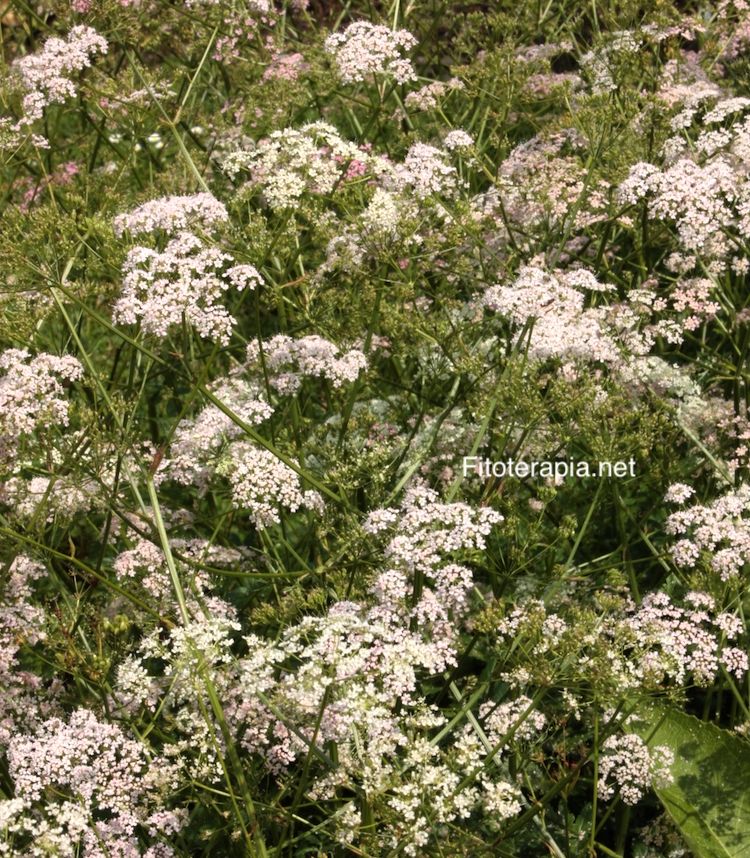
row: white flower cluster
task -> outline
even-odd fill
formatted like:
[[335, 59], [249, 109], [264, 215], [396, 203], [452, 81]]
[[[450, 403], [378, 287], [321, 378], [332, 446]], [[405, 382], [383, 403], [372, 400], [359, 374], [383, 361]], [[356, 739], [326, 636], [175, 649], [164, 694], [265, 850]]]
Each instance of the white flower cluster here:
[[160, 574], [165, 567], [165, 558], [162, 549], [147, 539], [139, 539], [134, 548], [122, 552], [115, 558], [113, 569], [118, 579], [122, 580], [130, 578], [142, 577], [142, 584], [147, 591], [157, 598], [161, 598], [172, 587], [167, 575]]
[[528, 355], [536, 359], [559, 357], [568, 360], [578, 359], [601, 361], [607, 363], [620, 363], [621, 353], [615, 340], [607, 328], [605, 312], [600, 308], [585, 309], [585, 291], [608, 291], [609, 287], [599, 283], [591, 273], [582, 270], [548, 272], [535, 266], [527, 266], [521, 269], [515, 282], [511, 286], [495, 285], [484, 292], [484, 305], [508, 317], [515, 327], [522, 329], [533, 321], [529, 339]]
[[291, 468], [266, 449], [246, 441], [238, 441], [229, 446], [228, 459], [220, 468], [220, 472], [225, 472], [231, 486], [233, 504], [239, 508], [249, 510], [256, 527], [261, 529], [280, 522], [279, 507], [293, 512], [303, 507], [319, 513], [323, 511], [323, 500], [316, 491], [302, 491], [299, 486], [299, 477]]
[[185, 321], [194, 326], [201, 336], [228, 345], [235, 320], [220, 302], [229, 289], [254, 289], [263, 282], [255, 267], [248, 265], [231, 265], [233, 258], [216, 247], [208, 247], [192, 233], [184, 232], [171, 239], [162, 252], [141, 246], [131, 249], [123, 266], [124, 275], [122, 294], [113, 307], [113, 318], [117, 323], [134, 324], [140, 320], [144, 332], [163, 338], [167, 337], [171, 329]]
[[209, 228], [228, 221], [228, 213], [225, 206], [210, 193], [204, 192], [191, 195], [163, 197], [148, 201], [140, 205], [133, 210], [115, 217], [113, 223], [115, 234], [120, 236], [127, 232], [133, 235], [145, 233], [152, 233], [159, 230], [169, 233], [182, 232], [196, 227]]
[[363, 235], [369, 238], [377, 238], [396, 239], [399, 235], [401, 220], [405, 213], [404, 203], [393, 194], [381, 188], [376, 188], [370, 201], [362, 214], [362, 229]]
[[608, 44], [584, 54], [581, 58], [581, 66], [590, 78], [592, 90], [596, 93], [610, 92], [617, 89], [617, 69], [623, 58], [638, 53], [641, 43], [641, 37], [629, 31], [620, 31], [611, 34], [611, 38]]
[[660, 683], [670, 676], [678, 683], [684, 683], [689, 676], [699, 685], [709, 685], [722, 666], [739, 679], [748, 671], [748, 656], [742, 649], [720, 643], [723, 637], [731, 641], [742, 632], [742, 623], [735, 615], [716, 612], [714, 600], [706, 593], [690, 592], [684, 597], [688, 607], [683, 608], [673, 603], [665, 593], [656, 592], [647, 595], [639, 606], [620, 628], [625, 642], [633, 635], [635, 651], [641, 653], [635, 675], [643, 683]]
[[298, 129], [290, 128], [275, 131], [255, 144], [254, 148], [237, 150], [225, 156], [222, 161], [222, 169], [232, 178], [242, 171], [250, 172], [250, 186], [260, 188], [267, 203], [273, 209], [297, 208], [305, 194], [329, 194], [349, 175], [359, 176], [378, 167], [381, 159], [375, 159], [354, 143], [344, 140], [333, 126], [325, 122], [320, 121], [307, 124]]
[[473, 774], [478, 784], [470, 788], [475, 800], [481, 804], [489, 820], [488, 825], [489, 830], [498, 830], [503, 821], [520, 813], [523, 808], [523, 796], [518, 786], [508, 781], [491, 777], [486, 773], [488, 753], [491, 749], [494, 764], [502, 764], [502, 757], [511, 747], [515, 748], [538, 739], [547, 724], [547, 718], [534, 707], [533, 701], [523, 694], [513, 699], [499, 704], [487, 700], [479, 710], [481, 727], [471, 724], [465, 726], [456, 741], [458, 760], [465, 777]]
[[[320, 748], [336, 747], [336, 769], [319, 771], [309, 788], [309, 797], [322, 802], [334, 799], [340, 788], [364, 790], [370, 803], [381, 805], [391, 821], [378, 834], [378, 855], [398, 845], [405, 855], [418, 856], [433, 836], [435, 818], [447, 823], [466, 818], [475, 810], [485, 814], [488, 827], [521, 811], [520, 791], [497, 769], [505, 750], [499, 747], [488, 761], [488, 750], [471, 731], [443, 749], [429, 738], [448, 722], [419, 694], [419, 674], [438, 674], [457, 663], [457, 625], [466, 614], [472, 583], [471, 570], [459, 564], [462, 552], [481, 550], [489, 533], [502, 517], [492, 509], [442, 503], [435, 492], [417, 484], [408, 493], [401, 508], [373, 511], [365, 528], [375, 536], [389, 530], [384, 564], [371, 584], [370, 605], [344, 601], [333, 604], [323, 616], [308, 615], [273, 639], [247, 635], [245, 655], [231, 659], [228, 654], [234, 626], [218, 627], [206, 618], [188, 632], [191, 639], [203, 641], [227, 719], [247, 752], [260, 755], [270, 770], [280, 776], [308, 753], [310, 741]], [[188, 647], [176, 644], [175, 629], [166, 643], [157, 631], [142, 646], [143, 660], [128, 662], [120, 681], [135, 698], [172, 709], [180, 730], [191, 730], [189, 748], [200, 771], [204, 740], [195, 695], [200, 692], [196, 660], [189, 658]], [[479, 713], [491, 743], [533, 740], [546, 723], [543, 714], [530, 710], [530, 700], [522, 696], [496, 707], [483, 707]], [[354, 807], [335, 816], [341, 842], [356, 843], [360, 835], [358, 813]], [[166, 674], [155, 678], [149, 656], [158, 656], [166, 666]], [[415, 600], [415, 574], [424, 575], [424, 585]], [[255, 474], [267, 466], [259, 457], [251, 456]]]
[[610, 604], [607, 614], [590, 620], [582, 638], [575, 622], [570, 623], [560, 614], [547, 612], [543, 604], [533, 600], [517, 607], [498, 624], [498, 633], [508, 640], [520, 634], [531, 635], [537, 642], [528, 644], [530, 659], [542, 664], [546, 653], [570, 645], [577, 679], [583, 683], [604, 664], [609, 678], [618, 694], [641, 688], [651, 690], [691, 681], [700, 686], [708, 686], [723, 667], [740, 680], [748, 671], [748, 657], [741, 647], [728, 645], [742, 633], [742, 622], [733, 614], [717, 611], [713, 598], [704, 593], [690, 592], [684, 597], [685, 606], [672, 601], [667, 594], [658, 591], [646, 595], [638, 607], [629, 598], [619, 607]]
[[689, 499], [695, 492], [693, 488], [683, 483], [675, 483], [670, 485], [664, 497], [664, 500], [669, 503], [682, 503]]
[[379, 76], [392, 77], [397, 83], [405, 83], [416, 79], [416, 74], [410, 60], [402, 55], [416, 46], [417, 42], [413, 35], [405, 30], [392, 30], [385, 26], [363, 21], [358, 21], [351, 24], [341, 33], [331, 34], [325, 41], [325, 50], [334, 56], [341, 79], [347, 83], [362, 82], [374, 75]]
[[468, 133], [461, 129], [456, 129], [451, 131], [444, 137], [443, 142], [444, 148], [450, 151], [468, 149], [474, 145], [474, 140]]
[[723, 89], [708, 77], [701, 65], [696, 54], [684, 52], [680, 58], [667, 61], [662, 68], [657, 93], [657, 97], [670, 107], [680, 106], [688, 113], [687, 117], [675, 116], [670, 123], [673, 130], [689, 127], [702, 102], [722, 97]]
[[247, 362], [249, 367], [256, 367], [264, 361], [269, 384], [282, 394], [293, 394], [299, 389], [305, 376], [329, 379], [335, 389], [347, 382], [353, 382], [367, 366], [366, 356], [359, 349], [352, 349], [342, 353], [333, 343], [317, 335], [310, 335], [295, 339], [286, 335], [277, 335], [262, 343], [251, 342], [247, 349]]
[[137, 245], [128, 252], [123, 268], [124, 275], [122, 292], [113, 309], [113, 319], [118, 323], [134, 324], [140, 321], [144, 332], [163, 338], [184, 321], [194, 326], [200, 336], [228, 344], [235, 321], [220, 301], [228, 290], [256, 289], [264, 283], [255, 266], [238, 263], [226, 252], [207, 244], [186, 227], [211, 228], [228, 220], [226, 208], [208, 192], [191, 195], [160, 198], [146, 202], [130, 212], [117, 216], [114, 221], [115, 234], [165, 233], [169, 240], [162, 250]]
[[242, 440], [243, 432], [236, 420], [252, 425], [258, 425], [273, 415], [273, 409], [261, 392], [264, 381], [284, 396], [296, 393], [305, 377], [326, 378], [335, 389], [355, 380], [367, 364], [364, 354], [358, 348], [342, 352], [333, 343], [316, 335], [296, 339], [285, 335], [278, 335], [262, 343], [254, 342], [247, 347], [247, 362], [230, 376], [215, 383], [212, 392], [232, 416], [213, 403], [207, 406], [194, 418], [183, 418], [176, 428], [167, 459], [162, 464], [158, 479], [170, 478], [185, 485], [194, 485], [205, 492], [214, 473], [227, 476], [231, 485], [233, 502], [240, 508], [249, 509], [257, 527], [262, 528], [279, 521], [278, 509], [296, 510], [303, 507], [322, 512], [323, 504], [317, 492], [301, 491], [297, 474], [266, 449]]
[[183, 418], [176, 428], [169, 452], [159, 471], [159, 479], [169, 478], [185, 485], [196, 485], [201, 492], [206, 490], [214, 474], [226, 476], [230, 484], [233, 502], [238, 507], [249, 510], [257, 527], [263, 528], [280, 521], [278, 509], [294, 511], [302, 507], [321, 512], [324, 504], [317, 492], [300, 490], [298, 474], [268, 450], [242, 439], [244, 433], [236, 420], [256, 426], [272, 416], [274, 410], [261, 392], [264, 381], [284, 396], [295, 393], [305, 377], [326, 378], [336, 388], [355, 380], [366, 365], [365, 355], [357, 348], [342, 353], [334, 344], [316, 335], [295, 339], [282, 334], [262, 343], [254, 342], [247, 347], [247, 363], [213, 385], [212, 393], [232, 415], [213, 403], [207, 406], [194, 418]]

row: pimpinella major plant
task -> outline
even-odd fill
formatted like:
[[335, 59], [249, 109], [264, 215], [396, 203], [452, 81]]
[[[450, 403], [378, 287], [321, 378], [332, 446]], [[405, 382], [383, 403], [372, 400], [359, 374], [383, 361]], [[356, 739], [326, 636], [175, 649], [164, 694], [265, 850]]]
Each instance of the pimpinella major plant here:
[[[144, 858], [342, 856], [740, 856], [748, 848], [747, 788], [739, 774], [750, 751], [747, 598], [750, 565], [747, 246], [750, 239], [750, 17], [741, 2], [585, 4], [323, 3], [312, 0], [75, 0], [71, 4], [13, 0], [1, 12], [0, 138], [4, 240], [0, 247], [0, 855]], [[592, 465], [591, 475], [555, 470], [572, 462]]]

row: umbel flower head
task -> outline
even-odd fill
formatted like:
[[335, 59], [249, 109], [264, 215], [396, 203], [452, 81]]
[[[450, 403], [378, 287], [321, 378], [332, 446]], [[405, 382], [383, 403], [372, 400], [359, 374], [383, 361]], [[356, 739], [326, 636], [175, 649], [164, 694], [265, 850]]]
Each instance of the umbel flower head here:
[[107, 41], [91, 27], [79, 25], [72, 28], [66, 38], [52, 37], [47, 40], [41, 50], [17, 60], [14, 66], [20, 77], [25, 94], [23, 98], [24, 116], [20, 124], [29, 124], [41, 118], [45, 107], [49, 105], [62, 103], [75, 96], [76, 88], [69, 75], [74, 72], [78, 72], [91, 65], [91, 59], [96, 53], [106, 54], [108, 47]]
[[140, 320], [144, 331], [165, 338], [173, 326], [180, 325], [184, 319], [196, 329], [201, 336], [228, 344], [235, 320], [219, 301], [229, 289], [255, 289], [263, 280], [252, 265], [231, 265], [234, 261], [230, 255], [215, 247], [207, 246], [194, 234], [184, 231], [170, 241], [162, 253], [140, 245], [129, 252], [125, 262], [122, 297], [115, 304], [113, 315], [116, 322], [133, 324]]
[[[343, 353], [331, 342], [317, 335], [311, 335], [296, 339], [283, 335], [276, 335], [262, 345], [262, 349], [270, 384], [282, 394], [298, 391], [304, 377], [311, 376], [329, 379], [335, 389], [347, 382], [353, 382], [367, 365], [366, 357], [359, 349], [352, 349]], [[247, 360], [250, 366], [260, 361], [261, 345], [252, 341], [247, 348]]]
[[4, 373], [0, 378], [0, 461], [13, 458], [19, 441], [32, 433], [43, 422], [66, 426], [68, 422], [68, 403], [64, 396], [62, 381], [72, 381], [81, 377], [83, 370], [78, 360], [68, 355], [59, 357], [45, 352], [32, 358], [28, 351], [20, 349], [9, 349], [0, 354], [0, 368]]
[[148, 201], [140, 205], [133, 210], [115, 217], [113, 224], [116, 235], [120, 236], [127, 231], [132, 235], [151, 233], [159, 230], [172, 234], [197, 227], [209, 228], [229, 220], [229, 216], [225, 206], [210, 193], [204, 192], [190, 195], [163, 197]]
[[164, 858], [175, 854], [171, 849], [143, 852], [140, 846], [139, 830], [156, 839], [159, 834], [173, 835], [184, 825], [185, 815], [182, 811], [170, 811], [160, 805], [159, 788], [174, 777], [171, 767], [163, 760], [149, 760], [142, 744], [126, 736], [119, 727], [99, 721], [92, 711], [80, 709], [71, 715], [67, 723], [57, 718], [48, 719], [32, 734], [13, 737], [8, 750], [8, 771], [14, 783], [15, 799], [0, 802], [0, 825], [14, 832], [17, 839], [29, 839], [43, 851], [23, 852], [28, 855], [81, 855], [159, 856]]
[[385, 26], [363, 21], [358, 21], [349, 25], [343, 32], [330, 35], [325, 42], [325, 50], [334, 56], [341, 79], [347, 83], [361, 82], [373, 75], [392, 77], [400, 84], [416, 79], [416, 74], [410, 60], [401, 55], [416, 46], [417, 41], [411, 33], [405, 30], [392, 30]]
[[378, 172], [386, 168], [384, 159], [371, 155], [362, 147], [343, 138], [333, 125], [318, 120], [296, 128], [289, 127], [272, 131], [250, 148], [242, 148], [231, 152], [222, 159], [222, 168], [233, 180], [239, 173], [250, 173], [246, 189], [259, 189], [267, 205], [274, 210], [299, 207], [305, 195], [328, 195], [348, 179], [362, 176], [366, 172]]

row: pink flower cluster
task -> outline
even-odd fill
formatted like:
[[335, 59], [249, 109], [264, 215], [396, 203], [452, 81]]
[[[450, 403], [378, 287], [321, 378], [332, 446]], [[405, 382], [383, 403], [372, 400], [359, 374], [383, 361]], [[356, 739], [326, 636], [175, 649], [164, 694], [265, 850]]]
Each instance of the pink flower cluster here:
[[409, 149], [402, 164], [397, 165], [395, 171], [396, 184], [399, 190], [410, 189], [418, 199], [423, 200], [434, 195], [455, 196], [459, 188], [459, 179], [456, 169], [449, 162], [445, 152], [433, 146], [423, 143], [414, 143]]
[[473, 207], [493, 216], [498, 228], [505, 234], [509, 226], [518, 228], [518, 235], [514, 234], [515, 242], [528, 245], [527, 233], [530, 228], [547, 225], [560, 226], [575, 212], [575, 225], [580, 226], [592, 223], [606, 215], [608, 184], [602, 180], [590, 186], [586, 186], [586, 173], [581, 157], [585, 143], [575, 131], [567, 130], [551, 134], [535, 136], [517, 145], [499, 165], [497, 188], [475, 198]]
[[269, 64], [264, 71], [263, 76], [263, 80], [285, 80], [294, 81], [303, 73], [309, 69], [309, 65], [305, 61], [303, 55], [297, 52], [289, 54], [275, 52], [272, 56]]
[[[161, 835], [173, 835], [181, 829], [186, 819], [185, 811], [170, 811], [162, 807], [160, 793], [173, 785], [174, 772], [162, 759], [149, 759], [142, 743], [126, 737], [119, 727], [99, 721], [91, 710], [79, 709], [65, 722], [57, 717], [47, 720], [31, 734], [13, 736], [8, 749], [8, 770], [16, 792], [13, 799], [0, 802], [0, 820], [21, 853], [23, 847], [33, 844], [31, 855], [55, 854], [73, 856], [81, 848], [82, 854], [96, 858], [115, 855], [149, 858], [169, 858], [176, 853], [163, 842]], [[144, 851], [140, 844], [144, 835], [154, 839], [154, 845]]]
[[64, 519], [71, 518], [81, 512], [88, 511], [100, 501], [100, 485], [93, 480], [66, 476], [39, 476], [28, 479], [18, 476], [12, 477], [4, 483], [0, 483], [0, 503], [9, 507], [14, 517], [23, 520], [27, 520], [45, 513], [44, 520], [51, 522], [57, 517]]
[[670, 768], [674, 762], [674, 755], [668, 746], [657, 746], [650, 749], [637, 734], [612, 735], [604, 741], [599, 762], [599, 772], [598, 791], [600, 797], [605, 800], [612, 798], [617, 790], [625, 805], [634, 805], [642, 798], [643, 794], [653, 786], [666, 787], [674, 781]]
[[[674, 512], [667, 518], [666, 533], [680, 537], [672, 548], [672, 556], [675, 563], [682, 568], [694, 568], [704, 558], [723, 581], [740, 576], [750, 559], [750, 519], [747, 515], [750, 504], [750, 486], [743, 484], [737, 489], [729, 492], [707, 504], [696, 504]], [[683, 496], [675, 502], [685, 501], [688, 496]]]
[[[356, 348], [343, 353], [332, 343], [316, 335], [295, 339], [281, 334], [262, 343], [253, 342], [247, 348], [247, 363], [213, 385], [213, 393], [232, 414], [235, 420], [214, 404], [207, 405], [195, 418], [183, 418], [175, 431], [168, 458], [162, 463], [158, 479], [170, 478], [185, 485], [192, 484], [204, 492], [215, 473], [226, 476], [230, 484], [233, 502], [237, 507], [249, 510], [257, 527], [263, 528], [279, 521], [279, 508], [294, 511], [302, 507], [321, 512], [324, 504], [316, 492], [300, 490], [298, 474], [269, 451], [250, 442], [241, 440], [243, 433], [236, 420], [255, 426], [272, 416], [274, 410], [260, 391], [265, 381], [282, 395], [291, 395], [299, 389], [305, 377], [326, 378], [336, 388], [355, 380], [366, 365], [365, 355]], [[250, 380], [243, 378], [248, 373]]]
[[724, 256], [729, 248], [725, 232], [734, 222], [732, 206], [737, 190], [737, 180], [733, 169], [726, 160], [718, 158], [702, 166], [684, 157], [664, 170], [647, 163], [634, 164], [618, 191], [621, 202], [634, 204], [646, 199], [649, 216], [655, 219], [675, 222], [681, 246], [686, 250], [711, 256]]
[[464, 88], [464, 84], [458, 78], [453, 78], [448, 81], [434, 81], [413, 92], [408, 93], [404, 99], [404, 103], [407, 108], [415, 110], [431, 110], [437, 107], [439, 100], [443, 99], [450, 93]]
[[623, 634], [622, 640], [627, 641], [629, 631], [634, 637], [634, 645], [640, 656], [638, 674], [647, 683], [664, 681], [665, 677], [672, 676], [676, 682], [683, 683], [690, 675], [698, 685], [708, 685], [722, 666], [740, 679], [748, 671], [748, 656], [742, 649], [721, 644], [723, 638], [731, 640], [741, 633], [743, 626], [739, 618], [732, 614], [716, 613], [714, 599], [705, 593], [690, 592], [685, 596], [685, 608], [675, 605], [665, 593], [657, 592], [646, 595], [640, 606], [625, 620], [621, 630]]
[[3, 573], [3, 580], [0, 586], [0, 686], [4, 690], [0, 701], [0, 749], [5, 749], [11, 738], [18, 730], [29, 726], [46, 706], [45, 696], [41, 692], [41, 683], [38, 677], [27, 671], [19, 669], [18, 658], [19, 651], [25, 646], [32, 646], [45, 639], [46, 618], [43, 610], [33, 604], [33, 584], [47, 574], [43, 566], [25, 555], [18, 555]]
[[[163, 470], [164, 474], [184, 485], [194, 485], [201, 491], [205, 490], [216, 466], [223, 445], [241, 436], [243, 431], [227, 414], [214, 404], [209, 404], [194, 418], [184, 418], [177, 426]], [[273, 409], [263, 398], [256, 383], [234, 377], [220, 380], [212, 386], [212, 393], [238, 418], [249, 425], [258, 425], [273, 414]]]
[[[197, 538], [188, 539], [172, 538], [169, 543], [178, 574], [189, 575], [190, 587], [186, 597], [187, 608], [192, 617], [201, 617], [206, 610], [216, 617], [235, 618], [235, 611], [226, 601], [211, 595], [212, 583], [209, 573], [201, 567], [208, 566], [219, 568], [238, 566], [244, 558], [239, 551], [212, 544], [205, 540]], [[137, 583], [150, 598], [151, 602], [160, 610], [175, 615], [178, 607], [164, 552], [161, 547], [148, 539], [138, 538], [133, 547], [119, 553], [113, 564], [113, 570], [120, 581]]]
[[68, 403], [64, 395], [63, 381], [73, 381], [82, 377], [83, 369], [79, 361], [71, 356], [57, 356], [45, 353], [32, 357], [27, 350], [9, 349], [0, 354], [0, 369], [5, 371], [0, 378], [0, 461], [10, 461], [18, 454], [18, 442], [33, 433], [40, 424], [68, 425]]
[[[240, 58], [242, 45], [248, 45], [259, 36], [260, 24], [273, 25], [277, 12], [270, 0], [246, 0], [240, 6], [222, 9], [222, 26], [221, 35], [217, 38], [212, 56], [218, 62], [229, 63]], [[221, 6], [220, 0], [186, 0], [186, 5], [190, 7], [207, 6]]]
[[60, 165], [49, 175], [38, 179], [26, 178], [19, 180], [13, 184], [25, 189], [19, 207], [20, 211], [25, 213], [29, 211], [32, 205], [40, 201], [45, 189], [51, 186], [64, 186], [70, 184], [79, 172], [79, 168], [77, 164], [71, 161]]
[[92, 28], [84, 25], [77, 25], [72, 28], [66, 38], [49, 37], [40, 52], [23, 57], [15, 62], [14, 67], [19, 74], [25, 94], [23, 100], [24, 116], [20, 124], [29, 124], [41, 118], [45, 107], [52, 104], [62, 103], [76, 94], [76, 87], [68, 75], [81, 71], [91, 65], [92, 57], [98, 53], [103, 54], [107, 52], [108, 42]]

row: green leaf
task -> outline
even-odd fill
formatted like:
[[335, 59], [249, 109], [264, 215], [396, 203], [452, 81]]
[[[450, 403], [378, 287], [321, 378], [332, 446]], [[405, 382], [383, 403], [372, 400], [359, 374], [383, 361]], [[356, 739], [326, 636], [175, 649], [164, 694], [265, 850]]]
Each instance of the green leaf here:
[[658, 788], [656, 792], [696, 858], [750, 858], [750, 747], [735, 735], [712, 724], [703, 722], [674, 708], [663, 706], [649, 706], [638, 709], [635, 730], [651, 747], [665, 745], [673, 751], [675, 760], [672, 769], [675, 783], [665, 788]]

